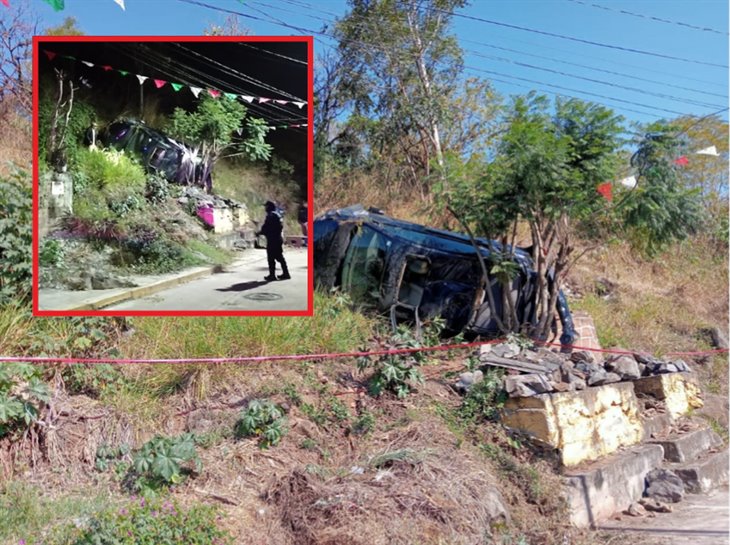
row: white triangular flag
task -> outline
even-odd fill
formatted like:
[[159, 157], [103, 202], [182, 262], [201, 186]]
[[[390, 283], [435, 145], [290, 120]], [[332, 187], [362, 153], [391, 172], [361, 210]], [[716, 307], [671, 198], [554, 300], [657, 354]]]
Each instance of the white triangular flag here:
[[114, 0], [114, 2], [118, 4], [124, 11], [125, 9], [125, 7], [124, 0]]
[[285, 105], [289, 103], [289, 101], [285, 100], [275, 99], [274, 102], [281, 105]]
[[148, 77], [147, 76], [137, 75], [135, 76], [138, 78], [140, 85], [143, 84], [146, 79], [148, 79]]
[[88, 61], [82, 61], [82, 63], [90, 67], [93, 67], [94, 65], [94, 64]]
[[190, 90], [197, 99], [199, 94], [202, 90], [202, 88], [201, 88], [190, 86]]
[[307, 104], [305, 103], [307, 102], [293, 102], [293, 104], [294, 104], [300, 109]]
[[620, 183], [624, 186], [629, 188], [633, 188], [636, 187], [637, 183], [635, 176], [630, 176], [628, 177], [623, 179], [618, 183]]
[[252, 96], [247, 96], [241, 95], [241, 98], [245, 101], [249, 103], [251, 103], [254, 99], [254, 97]]
[[694, 153], [698, 154], [714, 156], [719, 156], [719, 154], [717, 151], [716, 146], [711, 146], [703, 149], [696, 152]]

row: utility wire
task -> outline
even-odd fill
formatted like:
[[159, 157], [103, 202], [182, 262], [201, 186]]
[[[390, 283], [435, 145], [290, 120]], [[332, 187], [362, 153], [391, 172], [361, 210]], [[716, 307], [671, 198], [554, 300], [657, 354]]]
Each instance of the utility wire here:
[[707, 103], [660, 93], [653, 92], [648, 90], [616, 84], [612, 82], [576, 75], [561, 71], [529, 64], [514, 60], [502, 57], [496, 57], [472, 51], [473, 54], [481, 58], [492, 59], [532, 69], [556, 74], [590, 82], [640, 93], [679, 102], [706, 107], [716, 108], [720, 105]]
[[519, 80], [569, 91], [589, 95], [620, 102], [670, 113], [683, 116], [688, 114], [681, 112], [634, 102], [595, 93], [570, 88], [520, 77], [484, 69], [473, 67], [465, 66], [465, 68], [474, 71], [497, 75], [503, 77], [511, 78]]
[[[254, 20], [268, 23], [272, 23], [307, 34], [320, 36], [337, 41], [337, 39], [331, 35], [324, 32], [305, 28], [290, 24], [276, 19], [269, 16], [265, 18], [233, 10], [218, 7], [199, 0], [177, 0], [180, 2], [196, 5], [212, 10], [240, 16]], [[538, 84], [578, 93], [588, 95], [654, 110], [661, 111], [677, 115], [689, 115], [684, 112], [680, 112], [676, 111], [608, 96], [546, 83], [542, 82], [478, 68], [465, 65], [464, 68], [473, 71], [481, 72]], [[381, 49], [374, 45], [354, 40], [345, 40], [348, 42], [357, 44], [372, 49]], [[449, 14], [456, 15], [449, 12], [445, 12]]]
[[[623, 72], [617, 72], [588, 65], [563, 60], [552, 57], [536, 54], [478, 41], [461, 38], [462, 42], [519, 54], [571, 66], [574, 66], [597, 72], [629, 78], [636, 80], [692, 92], [702, 94], [724, 98], [728, 96], [727, 94], [717, 93], [672, 84], [665, 82], [644, 78]], [[465, 51], [474, 53], [474, 50], [464, 49]]]
[[175, 42], [171, 42], [177, 47], [199, 58], [216, 65], [226, 71], [227, 71], [252, 84], [267, 90], [278, 94], [289, 99], [300, 102], [307, 102], [307, 100], [298, 97], [286, 91], [277, 88], [253, 77], [238, 71], [185, 46], [181, 43]]
[[[544, 71], [591, 82], [655, 96], [679, 102], [711, 108], [720, 106], [687, 98], [682, 98], [662, 93], [658, 93], [634, 87], [625, 86], [611, 82], [589, 78], [583, 76], [524, 63], [513, 59], [502, 57], [492, 57], [478, 51], [464, 48], [464, 51], [483, 58], [493, 59], [502, 62], [508, 62], [520, 66], [536, 70]], [[628, 77], [639, 80], [675, 88], [725, 98], [726, 95], [687, 88], [625, 74], [600, 69], [541, 56], [524, 53], [531, 56], [577, 66], [600, 72]], [[251, 2], [272, 9], [276, 9], [297, 15], [302, 15], [294, 11], [261, 2]], [[519, 51], [468, 40], [463, 41], [507, 51], [519, 53]], [[335, 22], [324, 18], [310, 15], [311, 17], [330, 25]]]
[[610, 8], [610, 7], [598, 4], [586, 2], [579, 0], [568, 0], [568, 1], [586, 6], [592, 7], [611, 12], [619, 13], [625, 15], [651, 20], [658, 22], [677, 25], [700, 31], [710, 32], [722, 35], [728, 35], [728, 32], [721, 31], [706, 27], [702, 27], [678, 21], [674, 21], [653, 16], [631, 12], [627, 10]]
[[600, 47], [624, 51], [639, 54], [689, 63], [724, 68], [728, 68], [728, 65], [713, 63], [680, 57], [654, 52], [603, 43], [570, 36], [521, 26], [487, 19], [480, 17], [450, 11], [439, 8], [431, 8], [435, 11], [456, 17], [475, 21], [487, 24], [529, 32]]
[[241, 46], [256, 50], [293, 62], [307, 66], [308, 62], [285, 55], [266, 49], [264, 49], [254, 46], [247, 42], [238, 42], [237, 45]]
[[[229, 82], [221, 80], [208, 72], [204, 72], [181, 62], [171, 63], [163, 52], [146, 48], [142, 48], [133, 55], [126, 48], [114, 46], [121, 52], [149, 67], [156, 72], [181, 80], [189, 86], [191, 81], [201, 86], [214, 86], [220, 88], [227, 88], [248, 95], [250, 91], [237, 87]], [[290, 114], [288, 110], [275, 103], [269, 103], [267, 109], [253, 102], [245, 104], [248, 108], [264, 119], [271, 122], [271, 109], [279, 110], [283, 113]]]

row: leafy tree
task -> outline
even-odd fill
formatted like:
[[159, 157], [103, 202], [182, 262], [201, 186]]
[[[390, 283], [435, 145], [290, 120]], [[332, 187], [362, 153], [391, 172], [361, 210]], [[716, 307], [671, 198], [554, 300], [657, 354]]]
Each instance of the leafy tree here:
[[350, 0], [350, 12], [337, 23], [334, 33], [338, 41], [339, 64], [331, 71], [329, 83], [337, 84], [335, 95], [328, 90], [319, 94], [319, 119], [335, 119], [326, 114], [340, 108], [351, 111], [348, 121], [339, 127], [337, 135], [331, 135], [331, 125], [323, 126], [321, 137], [343, 144], [348, 142], [355, 154], [366, 150], [373, 168], [380, 167], [398, 180], [411, 180], [412, 186], [424, 189], [432, 164], [442, 164], [445, 150], [467, 153], [472, 141], [482, 141], [492, 110], [477, 107], [492, 101], [495, 95], [487, 83], [473, 80], [465, 84], [460, 77], [463, 69], [462, 53], [454, 36], [448, 33], [452, 11], [465, 5], [465, 0], [374, 0]]
[[[489, 238], [501, 238], [506, 249], [504, 256], [494, 252], [495, 256], [488, 273], [507, 286], [516, 272], [512, 260], [518, 222], [525, 221], [530, 228], [532, 257], [537, 275], [537, 324], [533, 324], [529, 332], [536, 337], [545, 338], [552, 328], [561, 283], [569, 267], [573, 251], [572, 232], [577, 222], [608, 212], [607, 202], [598, 194], [596, 187], [601, 183], [614, 178], [617, 167], [617, 151], [620, 145], [621, 119], [607, 108], [577, 100], [558, 100], [551, 114], [547, 98], [530, 94], [526, 97], [517, 97], [507, 118], [508, 127], [498, 146], [495, 160], [486, 166], [481, 160], [472, 160], [465, 164], [452, 158], [446, 165], [440, 196], [466, 229]], [[522, 324], [517, 324], [509, 289], [503, 289], [506, 308], [511, 311], [502, 327], [506, 330], [516, 330]]]
[[48, 28], [45, 33], [48, 36], [77, 36], [86, 34], [78, 26], [78, 21], [75, 17], [71, 16], [65, 18], [63, 22], [57, 26]]
[[678, 127], [659, 122], [646, 126], [647, 133], [641, 140], [631, 162], [636, 171], [637, 187], [624, 192], [616, 206], [617, 212], [633, 244], [651, 256], [674, 241], [683, 239], [697, 231], [705, 218], [702, 203], [702, 189], [698, 187], [688, 187], [682, 176], [682, 167], [675, 164], [675, 160], [683, 154], [685, 150]]
[[[251, 160], [268, 160], [271, 154], [272, 146], [265, 142], [265, 137], [270, 129], [263, 119], [247, 117], [247, 108], [233, 99], [225, 97], [216, 99], [203, 94], [195, 110], [191, 112], [177, 107], [169, 120], [166, 130], [169, 135], [197, 149], [208, 171], [202, 173], [202, 178], [206, 179], [216, 162], [224, 156], [243, 155]], [[245, 133], [246, 137], [238, 137], [235, 135]]]
[[[728, 150], [730, 139], [728, 123], [715, 116], [700, 118], [693, 116], [685, 116], [672, 121], [672, 124], [679, 128], [686, 145], [689, 162], [677, 171], [681, 182], [686, 189], [698, 189], [704, 207], [708, 214], [710, 234], [720, 238], [727, 246], [728, 202], [729, 180], [730, 172], [728, 168], [729, 155]], [[700, 154], [694, 153], [715, 145], [718, 156]]]

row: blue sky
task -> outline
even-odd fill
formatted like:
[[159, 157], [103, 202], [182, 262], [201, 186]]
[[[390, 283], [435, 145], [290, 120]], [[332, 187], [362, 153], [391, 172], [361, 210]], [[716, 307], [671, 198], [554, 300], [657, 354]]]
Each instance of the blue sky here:
[[[630, 120], [642, 122], [675, 117], [679, 114], [707, 115], [728, 106], [728, 2], [724, 0], [475, 0], [454, 18], [452, 28], [465, 52], [466, 75], [489, 78], [502, 95], [519, 94], [535, 89], [547, 94], [573, 96], [606, 104]], [[126, 12], [111, 0], [67, 0], [64, 11], [56, 12], [42, 0], [30, 0], [46, 27], [56, 25], [67, 16], [75, 16], [85, 33], [95, 35], [198, 35], [211, 23], [221, 23], [227, 15], [216, 10], [178, 0], [126, 0]], [[275, 19], [303, 28], [320, 30], [324, 21], [345, 14], [345, 0], [199, 0], [214, 7], [236, 11], [246, 15], [239, 20], [255, 35], [289, 35], [302, 33], [275, 23]], [[512, 25], [613, 46], [604, 47], [504, 26]], [[315, 36], [315, 53], [333, 45], [330, 39]], [[616, 48], [632, 49], [677, 58], [673, 59], [621, 50]], [[661, 18], [672, 22], [659, 22], [650, 17]], [[712, 29], [700, 30], [685, 25]], [[720, 117], [727, 119], [727, 110]]]

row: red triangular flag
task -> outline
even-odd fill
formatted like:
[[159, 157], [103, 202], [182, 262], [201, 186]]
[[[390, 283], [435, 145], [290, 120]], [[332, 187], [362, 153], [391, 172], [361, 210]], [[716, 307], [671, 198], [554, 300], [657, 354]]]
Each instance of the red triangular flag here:
[[102, 65], [101, 68], [106, 71], [111, 71], [113, 69], [112, 66], [106, 65]]
[[49, 60], [53, 60], [53, 59], [57, 54], [58, 53], [47, 50], [44, 50], [44, 52], [47, 56]]
[[154, 79], [153, 81], [158, 89], [164, 86], [167, 82], [164, 80]]
[[6, 7], [10, 7], [9, 2], [9, 0], [0, 0]]
[[680, 157], [674, 161], [675, 164], [679, 166], [686, 166], [689, 162], [687, 157], [686, 156], [682, 156]]
[[211, 97], [216, 98], [217, 98], [220, 96], [221, 92], [216, 90], [210, 89], [207, 90]]
[[598, 185], [596, 189], [607, 201], [612, 201], [612, 187], [610, 182], [605, 182], [605, 183]]

